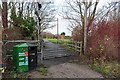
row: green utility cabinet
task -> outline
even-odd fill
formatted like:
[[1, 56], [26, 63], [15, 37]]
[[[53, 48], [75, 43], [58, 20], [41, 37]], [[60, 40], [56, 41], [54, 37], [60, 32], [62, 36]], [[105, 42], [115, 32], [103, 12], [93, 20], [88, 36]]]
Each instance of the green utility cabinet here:
[[24, 72], [28, 71], [28, 47], [27, 43], [22, 44], [18, 45], [17, 45], [13, 47], [13, 60], [15, 68], [17, 72]]

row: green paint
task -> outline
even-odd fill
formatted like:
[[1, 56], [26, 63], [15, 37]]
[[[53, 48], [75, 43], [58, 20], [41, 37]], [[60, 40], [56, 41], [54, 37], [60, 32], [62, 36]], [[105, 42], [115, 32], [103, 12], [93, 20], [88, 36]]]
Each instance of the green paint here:
[[13, 59], [15, 68], [17, 72], [23, 72], [28, 71], [28, 56], [25, 55], [26, 52], [28, 52], [28, 46], [25, 42], [24, 44], [17, 45], [13, 47]]

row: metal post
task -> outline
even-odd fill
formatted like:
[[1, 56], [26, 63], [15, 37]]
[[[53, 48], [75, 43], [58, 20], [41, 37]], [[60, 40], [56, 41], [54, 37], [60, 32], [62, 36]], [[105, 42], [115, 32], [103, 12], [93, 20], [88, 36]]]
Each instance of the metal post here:
[[43, 63], [43, 42], [41, 42], [41, 63]]

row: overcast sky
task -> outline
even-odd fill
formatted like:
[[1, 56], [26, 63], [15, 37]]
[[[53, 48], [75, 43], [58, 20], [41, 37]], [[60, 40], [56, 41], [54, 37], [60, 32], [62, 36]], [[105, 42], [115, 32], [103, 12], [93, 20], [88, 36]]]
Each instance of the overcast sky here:
[[[67, 36], [68, 35], [71, 35], [71, 32], [67, 29], [69, 26], [69, 22], [61, 17], [61, 16], [58, 15], [61, 8], [64, 6], [65, 0], [54, 0], [55, 5], [57, 12], [56, 17], [59, 18], [59, 34], [61, 34], [61, 32], [65, 32]], [[98, 3], [98, 8], [100, 8], [108, 2], [110, 0], [100, 0], [99, 5]], [[53, 28], [45, 31], [48, 31], [54, 34], [57, 34], [57, 27], [55, 27]], [[57, 22], [56, 21], [56, 23], [57, 23]]]

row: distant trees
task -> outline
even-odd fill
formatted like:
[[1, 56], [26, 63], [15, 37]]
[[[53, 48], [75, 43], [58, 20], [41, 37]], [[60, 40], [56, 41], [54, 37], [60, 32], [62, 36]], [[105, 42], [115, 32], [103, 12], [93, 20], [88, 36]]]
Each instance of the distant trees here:
[[60, 34], [65, 36], [65, 32], [63, 32]]
[[62, 32], [61, 35], [61, 39], [64, 39], [65, 35], [65, 32]]
[[53, 34], [49, 32], [43, 32], [40, 34], [44, 37], [42, 38], [54, 38], [54, 34]]

